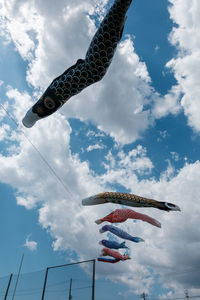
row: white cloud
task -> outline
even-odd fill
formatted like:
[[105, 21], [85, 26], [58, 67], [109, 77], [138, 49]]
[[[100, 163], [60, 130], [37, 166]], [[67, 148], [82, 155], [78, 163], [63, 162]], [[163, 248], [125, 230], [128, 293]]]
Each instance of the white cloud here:
[[23, 206], [27, 209], [31, 209], [35, 208], [35, 198], [30, 196], [25, 195], [27, 196], [24, 197], [20, 196], [16, 196], [17, 204]]
[[110, 151], [106, 157], [106, 163], [103, 164], [107, 172], [101, 176], [101, 182], [108, 184], [112, 184], [119, 183], [123, 186], [128, 190], [133, 183], [138, 181], [137, 174], [144, 175], [150, 174], [152, 169], [153, 169], [153, 165], [150, 159], [146, 155], [146, 149], [139, 145], [138, 144], [137, 148], [132, 150], [127, 153], [123, 151], [119, 151], [115, 158], [111, 151]]
[[178, 153], [176, 152], [170, 152], [170, 153], [172, 157], [175, 161], [179, 161], [180, 158]]
[[11, 104], [12, 102], [15, 104], [9, 107], [12, 108], [12, 112], [9, 112], [12, 117], [12, 113], [20, 126], [21, 124], [21, 118], [22, 114], [26, 114], [25, 113], [31, 104], [31, 98], [29, 94], [27, 92], [21, 93], [16, 89], [14, 89], [8, 85], [6, 95], [10, 102]]
[[104, 137], [105, 135], [105, 133], [103, 132], [98, 131], [100, 132], [94, 132], [93, 130], [89, 130], [87, 133], [87, 136], [92, 138], [95, 137]]
[[178, 114], [181, 110], [180, 102], [181, 94], [180, 87], [178, 86], [173, 86], [169, 92], [165, 95], [162, 98], [159, 94], [155, 95], [154, 104], [152, 111], [155, 118], [161, 118], [169, 114], [173, 114], [174, 115]]
[[168, 137], [169, 135], [167, 131], [168, 130], [162, 130], [164, 131], [159, 131], [159, 135], [157, 139], [157, 142], [160, 142]]
[[200, 121], [199, 117], [200, 111], [199, 97], [200, 91], [199, 83], [200, 71], [200, 10], [200, 4], [198, 0], [192, 0], [189, 2], [186, 0], [168, 0], [172, 4], [169, 8], [171, 18], [177, 26], [174, 26], [173, 30], [170, 36], [170, 42], [177, 47], [178, 51], [177, 58], [174, 58], [166, 65], [173, 70], [180, 90], [183, 96], [181, 101], [181, 105], [188, 119], [188, 123], [195, 131], [200, 132]]
[[164, 139], [168, 136], [168, 134], [166, 130], [162, 131], [159, 131], [160, 136]]
[[[11, 137], [16, 149], [6, 156], [0, 153], [0, 181], [9, 184], [17, 190], [16, 196], [19, 205], [23, 205], [28, 209], [39, 206], [39, 223], [49, 231], [54, 239], [54, 250], [74, 249], [80, 258], [97, 257], [100, 251], [97, 243], [104, 235], [98, 234], [98, 228], [93, 221], [104, 215], [117, 206], [107, 205], [95, 207], [84, 207], [80, 205], [82, 198], [109, 189], [111, 184], [117, 184], [133, 193], [178, 204], [183, 209], [181, 213], [168, 213], [147, 209], [143, 210], [163, 223], [161, 230], [138, 221], [133, 225], [131, 221], [121, 225], [126, 230], [134, 235], [140, 235], [147, 241], [143, 244], [135, 245], [131, 244], [133, 264], [121, 264], [108, 268], [102, 264], [98, 264], [99, 273], [128, 284], [139, 293], [149, 290], [154, 281], [150, 269], [160, 277], [161, 283], [168, 287], [178, 288], [184, 286], [199, 289], [199, 277], [190, 275], [195, 273], [183, 271], [188, 268], [194, 271], [200, 260], [199, 251], [199, 189], [200, 163], [186, 164], [175, 177], [173, 166], [169, 164], [168, 168], [159, 179], [151, 178], [139, 181], [138, 175], [150, 174], [154, 166], [148, 156], [145, 148], [140, 146], [127, 153], [118, 150], [116, 158], [111, 151], [107, 154], [104, 174], [98, 176], [91, 171], [87, 162], [81, 162], [78, 155], [72, 155], [70, 147], [70, 138], [71, 128], [65, 117], [76, 117], [82, 120], [92, 120], [98, 128], [110, 135], [120, 144], [133, 142], [151, 123], [151, 112], [143, 108], [154, 92], [150, 86], [150, 79], [145, 65], [135, 53], [133, 42], [129, 35], [119, 46], [111, 66], [105, 78], [98, 84], [90, 87], [69, 101], [62, 109], [63, 117], [59, 112], [41, 121], [31, 130], [23, 129], [26, 135], [47, 161], [62, 181], [60, 182], [21, 132], [13, 132]], [[70, 1], [66, 10], [66, 1], [60, 1], [55, 5], [54, 1], [20, 1], [3, 1], [3, 19], [3, 28], [15, 44], [17, 50], [28, 64], [27, 80], [35, 89], [45, 88], [54, 77], [64, 71], [62, 65], [69, 66], [78, 58], [84, 56], [95, 27], [93, 22], [86, 13], [93, 7], [94, 2], [77, 0]], [[180, 43], [180, 49], [188, 50], [190, 54], [184, 52], [168, 64], [174, 70], [178, 83], [162, 100], [160, 105], [161, 97], [157, 95], [153, 112], [155, 118], [159, 118], [169, 113], [177, 114], [180, 109], [180, 94], [183, 93], [181, 104], [192, 126], [198, 130], [199, 123], [198, 112], [199, 105], [197, 101], [199, 72], [197, 67], [199, 56], [199, 39], [190, 37], [193, 47], [189, 50], [183, 38], [189, 27], [196, 35], [195, 26], [199, 27], [198, 18], [193, 21], [196, 13], [194, 6], [199, 3], [191, 0], [189, 11], [185, 0], [178, 1], [170, 0], [173, 5], [170, 9], [171, 17], [179, 24], [185, 24], [185, 26], [174, 28], [171, 41]], [[10, 87], [7, 92], [8, 103], [6, 104], [19, 122], [25, 111], [32, 103], [30, 95]], [[7, 128], [4, 124], [2, 134], [4, 138]], [[16, 33], [16, 24], [20, 30]], [[52, 22], [57, 15], [56, 22]], [[31, 7], [28, 16], [27, 10]], [[27, 243], [32, 243], [28, 238]]]
[[3, 103], [3, 102], [1, 98], [0, 99], [1, 103], [0, 104], [1, 108], [0, 113], [0, 121], [1, 121], [5, 118], [6, 114], [7, 106], [8, 108], [8, 103], [1, 104]]
[[96, 150], [100, 149], [98, 150], [103, 149], [106, 147], [104, 145], [96, 144], [92, 145], [88, 146], [89, 147], [85, 150], [88, 152], [93, 151], [91, 150]]
[[8, 136], [10, 132], [10, 126], [6, 124], [3, 124], [0, 128], [0, 141], [4, 141], [2, 140], [7, 139]]
[[37, 249], [38, 243], [34, 241], [32, 241], [29, 239], [30, 237], [29, 235], [26, 239], [24, 246], [25, 247], [26, 247], [31, 251], [36, 251]]
[[152, 111], [155, 118], [160, 118], [165, 116], [170, 113], [175, 115], [182, 111], [183, 111], [188, 120], [188, 125], [192, 127], [194, 131], [199, 132], [200, 130], [200, 121], [199, 117], [200, 111], [199, 97], [200, 91], [199, 83], [200, 71], [200, 20], [200, 5], [198, 0], [192, 0], [189, 2], [186, 0], [168, 0], [170, 4], [169, 9], [170, 16], [175, 25], [172, 30], [169, 36], [169, 42], [177, 48], [178, 52], [176, 57], [172, 59], [165, 65], [172, 70], [177, 81], [176, 85], [172, 87], [168, 93], [162, 97], [160, 95], [154, 96], [154, 106]]

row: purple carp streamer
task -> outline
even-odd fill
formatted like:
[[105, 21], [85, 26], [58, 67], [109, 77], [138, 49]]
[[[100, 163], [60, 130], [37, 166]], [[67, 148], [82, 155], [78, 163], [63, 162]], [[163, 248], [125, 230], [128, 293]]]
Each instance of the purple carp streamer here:
[[98, 231], [101, 233], [105, 233], [103, 232], [109, 231], [115, 235], [119, 237], [124, 239], [129, 240], [136, 243], [143, 242], [145, 241], [143, 239], [139, 237], [135, 237], [129, 234], [118, 227], [117, 227], [110, 225], [105, 225]]
[[73, 96], [79, 93], [88, 86], [101, 80], [106, 73], [111, 62], [118, 44], [121, 39], [126, 19], [126, 13], [132, 1], [133, 0], [115, 0], [114, 3], [101, 23], [99, 28], [94, 36], [84, 59], [78, 59], [76, 63], [59, 76], [55, 78], [38, 101], [26, 114], [22, 121], [23, 125], [29, 128], [31, 127], [39, 120], [50, 115], [56, 111], [68, 100]]
[[107, 222], [105, 221], [112, 223], [120, 223], [125, 221], [128, 219], [138, 219], [149, 223], [157, 227], [161, 228], [161, 223], [156, 220], [152, 218], [145, 214], [142, 214], [130, 209], [116, 209], [116, 210], [112, 212], [108, 215], [103, 218], [99, 219], [95, 221], [97, 224], [101, 224], [103, 222]]
[[94, 205], [108, 203], [113, 203], [134, 207], [153, 207], [161, 210], [170, 211], [180, 211], [180, 208], [176, 205], [171, 203], [158, 201], [152, 199], [146, 198], [132, 194], [127, 193], [111, 192], [105, 192], [83, 199], [82, 201], [82, 205]]

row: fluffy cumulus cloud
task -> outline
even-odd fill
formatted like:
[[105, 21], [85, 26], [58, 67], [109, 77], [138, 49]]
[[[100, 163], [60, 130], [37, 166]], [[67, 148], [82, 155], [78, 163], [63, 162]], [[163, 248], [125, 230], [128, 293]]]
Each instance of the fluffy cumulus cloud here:
[[93, 145], [87, 146], [89, 147], [85, 150], [88, 152], [92, 151], [93, 150], [103, 149], [104, 147], [104, 146], [99, 144], [95, 144]]
[[[103, 264], [98, 264], [98, 272], [115, 280], [119, 280], [129, 285], [133, 291], [139, 293], [150, 290], [156, 279], [167, 288], [172, 287], [176, 289], [187, 288], [199, 289], [199, 277], [195, 273], [200, 260], [199, 248], [200, 244], [199, 217], [200, 210], [198, 202], [200, 195], [199, 189], [200, 163], [186, 164], [174, 175], [173, 168], [170, 164], [167, 170], [157, 180], [150, 175], [154, 167], [143, 145], [126, 152], [116, 147], [114, 156], [111, 149], [104, 160], [105, 173], [97, 176], [90, 168], [88, 161], [83, 162], [77, 154], [73, 155], [71, 151], [70, 136], [72, 129], [66, 117], [75, 117], [84, 120], [92, 120], [98, 128], [107, 133], [120, 144], [133, 142], [147, 128], [152, 120], [151, 112], [145, 108], [147, 99], [151, 98], [153, 92], [146, 66], [135, 53], [133, 40], [128, 35], [119, 46], [112, 64], [105, 78], [96, 85], [90, 87], [72, 99], [62, 108], [61, 112], [41, 121], [30, 130], [13, 131], [5, 121], [1, 129], [1, 140], [9, 140], [16, 147], [8, 149], [8, 153], [0, 155], [0, 181], [9, 184], [17, 190], [16, 196], [18, 204], [24, 206], [28, 209], [37, 208], [39, 212], [39, 223], [50, 232], [54, 240], [53, 246], [55, 250], [68, 250], [75, 251], [80, 259], [86, 259], [98, 256], [101, 249], [97, 242], [105, 236], [100, 234], [94, 220], [107, 214], [117, 206], [107, 205], [95, 207], [81, 207], [81, 198], [110, 189], [116, 184], [133, 193], [149, 197], [178, 204], [182, 211], [169, 213], [148, 209], [139, 210], [159, 220], [162, 224], [162, 230], [139, 221], [128, 221], [120, 226], [130, 233], [145, 238], [145, 243], [135, 245], [128, 243], [132, 251], [133, 264], [116, 264], [108, 268]], [[90, 14], [96, 2], [99, 19], [105, 12], [104, 8], [108, 1], [84, 1], [80, 0], [60, 1], [55, 6], [53, 1], [3, 1], [0, 8], [2, 25], [1, 32], [8, 41], [12, 39], [17, 50], [28, 65], [26, 77], [27, 81], [34, 89], [35, 98], [39, 90], [44, 89], [55, 76], [63, 72], [63, 65], [69, 66], [78, 58], [84, 56], [91, 38], [95, 31], [95, 24]], [[181, 103], [190, 125], [199, 131], [200, 125], [198, 115], [199, 105], [197, 101], [199, 72], [197, 66], [199, 55], [199, 40], [194, 37], [198, 33], [199, 19], [196, 15], [199, 5], [198, 0], [191, 0], [188, 9], [186, 0], [170, 0], [171, 4], [170, 11], [171, 17], [178, 24], [172, 32], [170, 40], [179, 47], [180, 52], [177, 58], [172, 60], [168, 65], [174, 70], [178, 85], [172, 88], [169, 94], [163, 98], [163, 106], [156, 102], [152, 113], [154, 118], [159, 118], [169, 113], [178, 113], [180, 109], [180, 95], [183, 94]], [[8, 86], [7, 93], [7, 100], [5, 104], [20, 123], [21, 117], [32, 103], [31, 96]], [[28, 237], [26, 247], [37, 247]], [[100, 146], [96, 144], [94, 149]]]
[[155, 118], [158, 119], [163, 117], [169, 114], [177, 115], [180, 111], [181, 113], [181, 108], [180, 101], [182, 96], [180, 86], [176, 85], [177, 86], [173, 86], [167, 94], [162, 97], [157, 93], [155, 93], [154, 104], [153, 109], [152, 107], [152, 112]]
[[0, 128], [0, 141], [2, 141], [7, 138], [8, 135], [10, 131], [10, 129], [9, 125], [5, 124], [3, 124]]
[[177, 57], [168, 62], [167, 66], [172, 68], [182, 94], [181, 105], [188, 119], [188, 123], [195, 131], [200, 132], [200, 119], [199, 121], [200, 107], [199, 100], [200, 88], [198, 83], [200, 75], [200, 41], [199, 43], [200, 35], [200, 4], [198, 0], [193, 0], [189, 2], [186, 0], [169, 0], [170, 4], [169, 10], [171, 18], [175, 24], [170, 36], [170, 42], [177, 47], [178, 51]]
[[177, 81], [177, 84], [171, 88], [171, 89], [165, 96], [155, 95], [155, 104], [152, 112], [155, 118], [160, 118], [170, 113], [175, 115], [181, 111], [183, 111], [188, 120], [188, 125], [192, 127], [195, 132], [200, 132], [200, 123], [199, 116], [200, 110], [199, 99], [200, 89], [198, 84], [200, 75], [200, 45], [199, 41], [200, 29], [200, 4], [198, 0], [193, 0], [189, 2], [186, 0], [168, 0], [170, 4], [169, 9], [170, 17], [174, 24], [172, 31], [169, 36], [169, 42], [176, 47], [177, 51], [176, 57], [171, 59], [166, 65], [169, 69], [171, 69]]
[[29, 235], [26, 239], [24, 246], [25, 247], [29, 249], [31, 251], [36, 251], [37, 249], [37, 247], [38, 243], [32, 240], [30, 240], [30, 236]]

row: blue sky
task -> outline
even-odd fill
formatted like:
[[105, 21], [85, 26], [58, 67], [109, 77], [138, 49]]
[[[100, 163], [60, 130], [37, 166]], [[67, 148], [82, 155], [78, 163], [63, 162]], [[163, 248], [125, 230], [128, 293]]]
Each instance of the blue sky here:
[[[148, 209], [139, 209], [162, 222], [162, 229], [152, 228], [141, 222], [128, 221], [120, 226], [129, 232], [144, 238], [145, 244], [130, 246], [132, 260], [112, 266], [97, 262], [96, 300], [105, 290], [104, 299], [137, 299], [142, 292], [148, 293], [150, 299], [166, 299], [184, 296], [185, 288], [194, 296], [200, 294], [200, 284], [197, 268], [200, 264], [199, 247], [200, 243], [199, 216], [200, 135], [199, 74], [200, 55], [199, 34], [200, 24], [199, 17], [200, 5], [198, 0], [150, 0], [136, 0], [131, 4], [123, 36], [109, 70], [101, 82], [89, 87], [71, 99], [56, 113], [50, 117], [40, 121], [32, 129], [27, 129], [20, 123], [25, 113], [38, 98], [51, 81], [79, 58], [83, 58], [99, 21], [111, 5], [112, 1], [77, 0], [59, 1], [15, 1], [9, 4], [3, 0], [0, 6], [0, 21], [2, 25], [0, 31], [0, 102], [4, 106], [0, 107], [0, 215], [1, 219], [0, 234], [1, 243], [0, 254], [0, 278], [17, 272], [22, 254], [25, 253], [22, 273], [43, 271], [49, 266], [96, 258], [100, 255], [101, 247], [97, 242], [102, 238], [95, 220], [106, 215], [118, 206], [106, 205], [95, 207], [82, 207], [81, 199], [99, 192], [112, 191], [129, 192], [159, 200], [173, 202], [181, 207], [181, 213], [166, 213]], [[38, 150], [55, 172], [57, 177], [51, 171], [34, 147]], [[7, 110], [18, 124], [18, 129], [2, 108]]]

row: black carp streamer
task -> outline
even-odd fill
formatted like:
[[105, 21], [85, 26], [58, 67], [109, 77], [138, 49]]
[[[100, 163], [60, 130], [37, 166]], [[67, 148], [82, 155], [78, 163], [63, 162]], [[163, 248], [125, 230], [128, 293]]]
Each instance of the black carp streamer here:
[[26, 114], [22, 121], [24, 126], [31, 127], [39, 120], [50, 115], [59, 109], [71, 97], [81, 92], [85, 88], [101, 80], [106, 73], [111, 62], [118, 44], [121, 39], [126, 19], [126, 13], [132, 1], [133, 0], [116, 0], [104, 18], [92, 40], [86, 55], [85, 59], [78, 59], [77, 62], [58, 77], [54, 79], [41, 97]]

